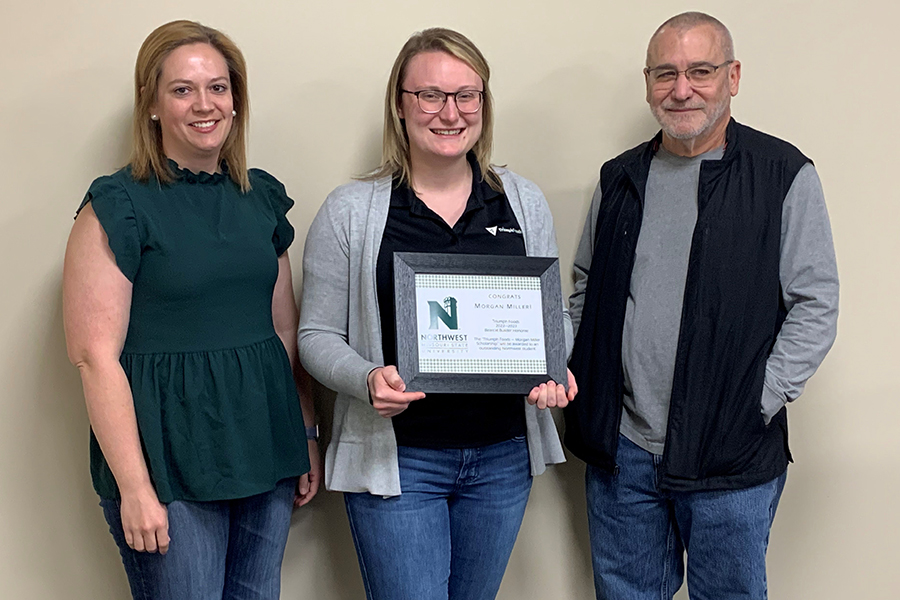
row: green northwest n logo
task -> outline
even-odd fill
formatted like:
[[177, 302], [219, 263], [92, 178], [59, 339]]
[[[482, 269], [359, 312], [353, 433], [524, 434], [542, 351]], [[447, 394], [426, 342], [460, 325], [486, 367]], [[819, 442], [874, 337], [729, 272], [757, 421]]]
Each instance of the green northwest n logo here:
[[438, 320], [442, 321], [449, 330], [458, 330], [457, 307], [457, 300], [452, 297], [446, 297], [443, 301], [443, 307], [437, 301], [428, 301], [430, 312], [430, 322], [429, 329], [438, 329]]

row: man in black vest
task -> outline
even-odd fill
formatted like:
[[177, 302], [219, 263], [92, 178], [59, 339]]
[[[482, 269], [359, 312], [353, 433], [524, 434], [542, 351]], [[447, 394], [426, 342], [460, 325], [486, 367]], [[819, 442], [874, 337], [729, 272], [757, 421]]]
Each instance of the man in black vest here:
[[671, 598], [683, 583], [686, 552], [689, 595], [696, 599], [761, 599], [766, 597], [765, 557], [769, 532], [791, 459], [787, 441], [786, 403], [795, 400], [830, 348], [836, 333], [838, 282], [831, 232], [820, 183], [812, 162], [790, 144], [737, 123], [730, 116], [730, 98], [738, 93], [741, 71], [728, 30], [717, 19], [702, 13], [684, 13], [665, 22], [650, 39], [645, 73], [648, 104], [662, 131], [653, 139], [604, 164], [575, 260], [575, 290], [569, 304], [577, 335], [570, 366], [579, 384], [579, 401], [566, 407], [566, 445], [587, 463], [586, 481], [593, 564], [598, 599], [633, 600]]

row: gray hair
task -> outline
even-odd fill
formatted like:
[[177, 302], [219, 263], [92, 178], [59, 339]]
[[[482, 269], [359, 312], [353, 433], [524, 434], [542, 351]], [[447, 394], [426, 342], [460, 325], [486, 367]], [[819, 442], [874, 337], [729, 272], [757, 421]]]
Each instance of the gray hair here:
[[710, 25], [718, 32], [719, 36], [720, 47], [726, 60], [733, 61], [735, 57], [733, 39], [729, 30], [723, 23], [711, 15], [701, 12], [692, 11], [682, 13], [672, 17], [659, 26], [651, 38], [648, 45], [647, 58], [647, 65], [649, 68], [650, 49], [657, 36], [665, 29], [673, 29], [677, 31], [686, 31], [702, 25]]

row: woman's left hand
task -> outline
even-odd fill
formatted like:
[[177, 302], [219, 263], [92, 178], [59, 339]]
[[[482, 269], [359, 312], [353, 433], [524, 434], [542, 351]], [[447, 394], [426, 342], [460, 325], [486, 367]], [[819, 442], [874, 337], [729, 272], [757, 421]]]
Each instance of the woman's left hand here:
[[534, 387], [527, 397], [528, 404], [535, 405], [540, 409], [552, 408], [555, 407], [562, 408], [568, 405], [568, 403], [573, 401], [577, 393], [577, 385], [574, 377], [571, 371], [567, 369], [568, 389], [567, 393], [566, 387], [558, 384], [552, 380]]
[[308, 440], [308, 445], [310, 465], [310, 471], [300, 477], [295, 495], [294, 504], [295, 508], [301, 507], [310, 502], [317, 493], [321, 482], [322, 466], [322, 461], [316, 440]]

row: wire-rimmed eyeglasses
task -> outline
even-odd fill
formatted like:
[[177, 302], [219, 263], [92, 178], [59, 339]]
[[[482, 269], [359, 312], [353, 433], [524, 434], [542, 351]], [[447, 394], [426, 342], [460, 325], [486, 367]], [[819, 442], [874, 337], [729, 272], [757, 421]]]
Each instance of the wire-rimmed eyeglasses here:
[[717, 65], [706, 62], [696, 63], [683, 70], [678, 70], [669, 64], [652, 68], [646, 67], [643, 72], [648, 76], [651, 85], [658, 88], [666, 88], [674, 86], [679, 74], [683, 73], [688, 81], [695, 87], [703, 87], [711, 84], [720, 68], [734, 62], [734, 60], [729, 60]]

